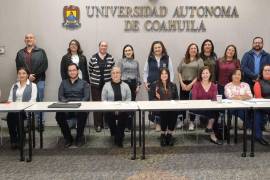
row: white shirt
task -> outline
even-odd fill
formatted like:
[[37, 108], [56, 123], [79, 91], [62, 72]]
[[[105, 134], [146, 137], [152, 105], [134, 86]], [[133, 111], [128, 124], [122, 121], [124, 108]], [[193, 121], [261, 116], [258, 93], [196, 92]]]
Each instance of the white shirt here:
[[[79, 68], [79, 57], [76, 53], [75, 55], [72, 55], [71, 58], [72, 62], [75, 63]], [[81, 80], [82, 78], [82, 73], [80, 69], [79, 69], [78, 73], [80, 73], [78, 75]]]
[[[30, 83], [30, 82], [28, 79], [26, 83], [24, 86], [21, 86], [20, 82], [18, 82], [14, 84], [13, 85], [10, 91], [9, 97], [8, 101], [12, 102], [13, 100], [13, 89], [16, 84], [18, 86], [18, 88], [16, 92], [16, 102], [22, 102], [23, 94], [24, 91], [26, 87], [26, 85], [29, 85]], [[37, 94], [37, 87], [35, 83], [32, 83], [32, 89], [31, 98], [29, 102], [36, 102]]]
[[[174, 72], [171, 58], [169, 56], [168, 67], [170, 74], [170, 81], [173, 82], [174, 78]], [[146, 84], [148, 76], [149, 72], [148, 61], [147, 60], [144, 66], [144, 69], [143, 80]], [[155, 57], [156, 61], [157, 59], [158, 69], [160, 66], [160, 58]]]

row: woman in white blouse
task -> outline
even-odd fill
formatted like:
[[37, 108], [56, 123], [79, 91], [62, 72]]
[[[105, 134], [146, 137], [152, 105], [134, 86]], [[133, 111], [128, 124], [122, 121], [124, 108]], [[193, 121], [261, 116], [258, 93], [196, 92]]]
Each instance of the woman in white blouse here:
[[252, 93], [249, 84], [245, 83], [246, 82], [241, 82], [242, 77], [242, 73], [240, 69], [236, 69], [232, 72], [231, 79], [230, 77], [231, 82], [227, 84], [226, 83], [225, 90], [225, 94], [226, 98], [236, 100], [246, 100], [252, 98]]
[[[14, 84], [13, 85], [10, 91], [8, 102], [34, 102], [36, 101], [37, 93], [37, 89], [36, 84], [35, 84], [28, 80], [30, 72], [25, 68], [23, 67], [19, 68], [18, 67], [17, 73], [18, 81]], [[22, 119], [26, 119], [26, 114], [24, 113], [8, 113], [7, 118], [7, 123], [9, 131], [10, 136], [11, 148], [14, 149], [18, 148], [18, 144], [20, 136], [19, 135], [19, 117], [20, 115]]]
[[[245, 100], [250, 99], [253, 97], [252, 94], [249, 84], [245, 83], [246, 82], [241, 82], [242, 76], [242, 71], [239, 69], [235, 69], [232, 73], [232, 74], [229, 81], [232, 81], [225, 85], [225, 96], [227, 99], [238, 100]], [[244, 111], [242, 110], [233, 110], [232, 109], [231, 114], [235, 115], [239, 117], [243, 120], [244, 116]]]

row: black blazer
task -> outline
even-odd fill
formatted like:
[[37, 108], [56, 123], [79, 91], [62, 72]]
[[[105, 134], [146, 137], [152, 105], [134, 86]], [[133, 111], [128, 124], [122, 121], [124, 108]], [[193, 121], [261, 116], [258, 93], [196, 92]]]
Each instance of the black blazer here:
[[[67, 54], [63, 56], [61, 62], [60, 68], [61, 76], [62, 80], [68, 79], [68, 74], [67, 69], [68, 71], [68, 65], [72, 63], [71, 56], [70, 54]], [[79, 55], [79, 69], [81, 70], [82, 74], [82, 79], [89, 83], [89, 78], [87, 65], [87, 61], [85, 56], [83, 55]]]
[[[152, 100], [158, 100], [156, 96], [156, 88], [158, 88], [158, 94], [159, 92], [161, 99], [159, 100], [164, 100], [164, 94], [165, 92], [163, 87], [161, 86], [159, 86], [158, 81], [155, 81], [155, 82], [151, 84], [150, 88], [149, 99]], [[171, 82], [169, 84], [168, 90], [169, 89], [170, 96], [168, 100], [179, 100], [179, 98], [176, 84], [175, 84]]]

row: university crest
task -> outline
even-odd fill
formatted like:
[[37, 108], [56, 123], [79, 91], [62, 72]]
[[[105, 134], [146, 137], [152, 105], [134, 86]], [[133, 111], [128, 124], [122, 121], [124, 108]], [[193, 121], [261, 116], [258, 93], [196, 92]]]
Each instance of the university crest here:
[[68, 29], [75, 29], [81, 27], [80, 18], [80, 11], [79, 7], [72, 5], [68, 6], [64, 6], [63, 11], [63, 17], [64, 19], [63, 26]]

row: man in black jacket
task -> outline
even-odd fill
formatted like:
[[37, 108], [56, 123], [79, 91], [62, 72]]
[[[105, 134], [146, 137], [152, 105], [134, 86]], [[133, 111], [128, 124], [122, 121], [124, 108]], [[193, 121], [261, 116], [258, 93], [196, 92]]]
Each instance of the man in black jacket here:
[[[45, 81], [46, 76], [45, 73], [48, 67], [48, 62], [46, 54], [44, 50], [36, 46], [36, 40], [34, 34], [30, 33], [29, 33], [25, 35], [25, 39], [24, 40], [26, 47], [18, 51], [16, 58], [16, 65], [17, 69], [21, 67], [24, 67], [29, 70], [30, 74], [29, 79], [32, 82], [36, 83], [38, 92], [37, 99], [38, 102], [43, 100], [44, 97]], [[38, 113], [37, 116], [37, 124], [41, 125], [40, 124], [40, 122], [42, 122], [41, 126], [39, 126], [38, 130], [43, 130], [44, 128], [44, 124], [42, 116], [42, 113]]]

